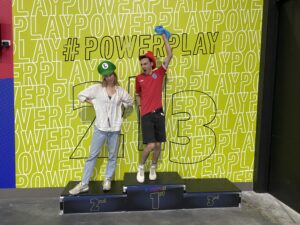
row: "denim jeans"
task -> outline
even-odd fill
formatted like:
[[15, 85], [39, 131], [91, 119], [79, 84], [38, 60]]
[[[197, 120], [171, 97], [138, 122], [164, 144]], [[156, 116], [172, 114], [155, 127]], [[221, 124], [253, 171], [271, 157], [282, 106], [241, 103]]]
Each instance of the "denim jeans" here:
[[85, 164], [83, 177], [82, 180], [82, 184], [88, 184], [94, 168], [97, 158], [100, 152], [101, 152], [102, 146], [104, 143], [106, 139], [108, 143], [108, 161], [106, 169], [105, 177], [111, 179], [115, 171], [117, 160], [118, 146], [120, 131], [111, 132], [103, 131], [99, 130], [98, 128], [94, 127], [94, 130], [92, 140], [90, 147], [90, 151], [89, 156]]

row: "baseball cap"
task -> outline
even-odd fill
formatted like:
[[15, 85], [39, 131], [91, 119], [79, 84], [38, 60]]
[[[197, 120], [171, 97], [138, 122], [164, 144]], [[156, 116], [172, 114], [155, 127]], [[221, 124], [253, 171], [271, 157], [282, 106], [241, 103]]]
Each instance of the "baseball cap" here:
[[101, 62], [98, 66], [98, 72], [103, 76], [108, 76], [112, 74], [116, 68], [116, 67], [112, 62], [108, 61], [105, 61]]
[[154, 56], [152, 51], [148, 51], [146, 52], [142, 55], [139, 56], [139, 60], [141, 60], [141, 59], [146, 57], [147, 58], [148, 58], [153, 62], [152, 69], [156, 68], [156, 60]]

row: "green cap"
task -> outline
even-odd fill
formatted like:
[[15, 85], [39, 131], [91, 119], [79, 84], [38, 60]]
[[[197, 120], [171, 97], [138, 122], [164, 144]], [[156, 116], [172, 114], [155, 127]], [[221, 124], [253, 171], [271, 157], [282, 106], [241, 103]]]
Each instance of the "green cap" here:
[[116, 67], [112, 62], [108, 61], [105, 61], [101, 62], [98, 66], [98, 72], [103, 76], [108, 76], [112, 74], [116, 68]]

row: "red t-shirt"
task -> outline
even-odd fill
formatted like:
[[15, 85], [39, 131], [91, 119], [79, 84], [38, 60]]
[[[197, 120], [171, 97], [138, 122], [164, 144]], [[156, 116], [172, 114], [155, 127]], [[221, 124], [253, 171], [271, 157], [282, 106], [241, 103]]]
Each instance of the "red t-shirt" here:
[[162, 85], [166, 70], [161, 66], [156, 70], [152, 71], [152, 75], [147, 75], [143, 73], [138, 75], [135, 82], [136, 94], [140, 95], [141, 103], [141, 114], [142, 116], [159, 108], [162, 108]]

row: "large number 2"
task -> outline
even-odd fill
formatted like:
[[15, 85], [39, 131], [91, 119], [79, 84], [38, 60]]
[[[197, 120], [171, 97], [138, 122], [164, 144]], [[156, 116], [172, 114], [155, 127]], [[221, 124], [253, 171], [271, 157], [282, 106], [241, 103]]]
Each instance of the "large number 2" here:
[[[77, 144], [75, 148], [72, 152], [69, 158], [72, 159], [80, 159], [87, 158], [86, 154], [86, 150], [81, 148], [83, 140], [87, 137], [89, 130], [91, 129], [96, 117], [95, 118], [95, 114], [93, 106], [86, 104], [80, 105], [76, 107], [75, 104], [75, 98], [76, 100], [75, 93], [75, 89], [79, 89], [76, 91], [78, 92], [86, 88], [87, 83], [89, 85], [95, 84], [100, 82], [98, 81], [87, 81], [89, 82], [80, 83], [72, 87], [73, 107], [73, 111], [81, 109], [82, 110], [80, 114], [83, 121], [90, 122], [89, 126], [87, 128], [83, 128], [81, 129], [85, 129], [84, 133]], [[124, 134], [121, 133], [120, 136], [119, 145], [118, 158], [124, 158]], [[107, 158], [107, 152], [109, 151], [103, 150], [105, 151], [101, 151], [101, 154], [97, 157], [100, 158]], [[108, 145], [104, 145], [104, 149], [106, 149]]]

